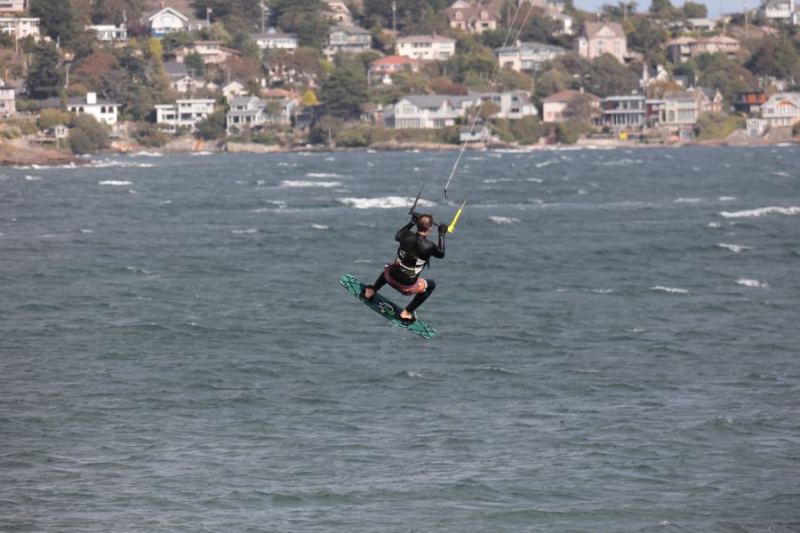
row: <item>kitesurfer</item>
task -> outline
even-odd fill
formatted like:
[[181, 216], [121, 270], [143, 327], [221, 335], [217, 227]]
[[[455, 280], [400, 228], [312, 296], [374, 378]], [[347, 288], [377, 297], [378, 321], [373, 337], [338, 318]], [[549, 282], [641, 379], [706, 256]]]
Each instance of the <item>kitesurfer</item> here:
[[[438, 243], [436, 244], [426, 239], [431, 234], [434, 223], [432, 215], [412, 212], [412, 220], [397, 232], [395, 240], [400, 243], [395, 261], [385, 267], [384, 271], [379, 275], [374, 284], [365, 286], [362, 295], [366, 300], [371, 300], [380, 289], [387, 283], [404, 295], [414, 295], [414, 297], [398, 317], [405, 322], [411, 322], [415, 320], [414, 312], [430, 295], [435, 289], [436, 285], [433, 280], [418, 277], [431, 257], [444, 258], [445, 252], [445, 235], [448, 229], [447, 223], [438, 225]], [[411, 230], [416, 225], [416, 231]]]

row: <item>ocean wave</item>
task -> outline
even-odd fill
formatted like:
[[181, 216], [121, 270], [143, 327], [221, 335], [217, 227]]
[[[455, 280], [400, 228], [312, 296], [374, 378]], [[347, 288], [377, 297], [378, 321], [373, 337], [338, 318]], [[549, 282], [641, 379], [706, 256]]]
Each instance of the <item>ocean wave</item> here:
[[41, 176], [27, 175], [25, 175], [24, 179], [27, 181], [39, 181], [43, 179]]
[[654, 286], [649, 289], [657, 292], [662, 292], [672, 294], [689, 294], [688, 290], [680, 288], [675, 288], [663, 286]]
[[485, 184], [492, 184], [510, 182], [514, 181], [513, 178], [489, 178], [491, 179], [486, 179], [481, 181]]
[[726, 249], [732, 252], [737, 253], [741, 252], [744, 250], [750, 249], [749, 247], [742, 245], [730, 244], [722, 243], [718, 243], [717, 246], [721, 248]]
[[213, 152], [205, 151], [201, 151], [197, 152], [193, 152], [192, 151], [191, 156], [204, 156], [213, 155]]
[[550, 159], [552, 160], [548, 160], [538, 163], [536, 163], [535, 166], [537, 169], [546, 167], [559, 162], [559, 161], [555, 159]]
[[688, 203], [693, 204], [700, 203], [702, 200], [699, 198], [688, 198], [680, 197], [682, 198], [678, 198], [673, 201], [675, 203]]
[[231, 233], [239, 235], [242, 234], [253, 234], [258, 232], [259, 231], [255, 228], [249, 228], [241, 230], [243, 229], [232, 230]]
[[[370, 198], [339, 198], [336, 200], [345, 205], [351, 206], [357, 209], [367, 209], [378, 208], [382, 209], [399, 208], [407, 208], [414, 203], [414, 198], [393, 196]], [[435, 203], [420, 199], [418, 203], [418, 207], [431, 207], [436, 205]]]
[[320, 224], [311, 224], [311, 226], [313, 229], [322, 230], [328, 230], [329, 228], [329, 226]]
[[709, 222], [707, 225], [707, 227], [715, 229], [721, 228], [722, 226], [720, 223], [716, 222]]
[[130, 181], [122, 180], [104, 180], [98, 182], [98, 185], [105, 186], [128, 186], [134, 184]]
[[344, 176], [334, 173], [315, 173], [311, 172], [313, 173], [306, 173], [305, 175], [306, 177], [317, 178], [340, 178]]
[[510, 224], [519, 223], [520, 219], [516, 218], [497, 216], [490, 216], [489, 219], [493, 223], [502, 225], [505, 224]]
[[776, 214], [789, 216], [796, 215], [800, 215], [800, 207], [796, 206], [785, 207], [773, 206], [732, 212], [724, 211], [719, 214], [725, 218], [746, 218], [759, 217], [765, 215]]
[[338, 181], [315, 181], [293, 180], [283, 180], [280, 185], [281, 187], [296, 188], [310, 188], [314, 187], [329, 188], [337, 187], [342, 185], [342, 183]]
[[91, 161], [91, 166], [94, 168], [112, 168], [116, 167], [123, 168], [154, 168], [156, 165], [149, 163], [125, 162], [126, 161], [110, 160], [107, 159], [103, 160]]
[[94, 233], [94, 231], [90, 229], [81, 228], [80, 231], [83, 234], [90, 234]]
[[774, 177], [775, 176], [782, 177], [791, 177], [791, 174], [787, 172], [783, 171], [775, 171], [777, 172], [773, 172]]
[[721, 196], [717, 198], [719, 199], [717, 200], [725, 202], [729, 201], [733, 201], [737, 200], [737, 198], [732, 196]]
[[755, 279], [741, 278], [736, 281], [738, 285], [750, 288], [765, 288], [769, 287], [769, 284]]
[[539, 178], [527, 178], [526, 181], [535, 183], [539, 183], [539, 184], [543, 183], [543, 180]]
[[165, 154], [158, 152], [140, 151], [133, 153], [129, 154], [130, 157], [163, 157], [164, 155]]

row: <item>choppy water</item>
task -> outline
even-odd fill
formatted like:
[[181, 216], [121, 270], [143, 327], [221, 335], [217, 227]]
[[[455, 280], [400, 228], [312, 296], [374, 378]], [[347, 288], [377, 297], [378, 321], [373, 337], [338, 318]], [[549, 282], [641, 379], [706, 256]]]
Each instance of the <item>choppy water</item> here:
[[[455, 154], [393, 153], [99, 158], [86, 169], [0, 169], [0, 531], [355, 531], [800, 531], [800, 279], [800, 149], [791, 147], [758, 148], [467, 154], [446, 201], [440, 191]], [[440, 331], [430, 343], [387, 325], [337, 285], [345, 271], [371, 280], [394, 252], [393, 234], [407, 219], [408, 201], [426, 179], [430, 211], [447, 220], [463, 197], [470, 201], [457, 233], [449, 238], [447, 257], [426, 273], [439, 287], [419, 313]]]

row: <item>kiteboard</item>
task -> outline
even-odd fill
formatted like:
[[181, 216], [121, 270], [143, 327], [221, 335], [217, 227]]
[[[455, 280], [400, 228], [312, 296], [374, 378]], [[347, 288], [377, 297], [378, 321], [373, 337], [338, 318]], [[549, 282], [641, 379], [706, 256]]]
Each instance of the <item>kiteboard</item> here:
[[407, 329], [425, 339], [431, 339], [437, 334], [436, 330], [419, 319], [417, 319], [410, 324], [401, 320], [399, 317], [402, 308], [378, 293], [374, 296], [372, 300], [367, 300], [360, 296], [365, 285], [360, 280], [348, 274], [341, 276], [340, 282], [342, 286], [362, 302], [379, 314], [388, 320], [394, 325]]

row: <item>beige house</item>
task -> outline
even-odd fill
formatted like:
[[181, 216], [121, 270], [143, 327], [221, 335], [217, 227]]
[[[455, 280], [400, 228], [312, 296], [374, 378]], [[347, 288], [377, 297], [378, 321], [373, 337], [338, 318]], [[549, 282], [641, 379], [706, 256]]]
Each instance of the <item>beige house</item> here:
[[396, 43], [397, 55], [422, 60], [445, 60], [453, 56], [455, 53], [456, 40], [434, 34], [432, 35], [413, 35], [399, 38]]
[[660, 121], [663, 126], [670, 127], [684, 127], [696, 124], [701, 114], [708, 112], [718, 112], [722, 111], [723, 98], [720, 92], [697, 87], [684, 91], [670, 92], [664, 93], [663, 102], [660, 112]]
[[773, 95], [761, 106], [763, 119], [765, 119], [770, 127], [788, 127], [800, 122], [800, 93], [794, 92], [788, 93], [777, 93]]
[[5, 13], [20, 13], [26, 11], [26, 0], [0, 0], [0, 12]]
[[666, 43], [668, 56], [673, 63], [678, 64], [683, 63], [702, 54], [725, 53], [730, 56], [734, 56], [740, 51], [740, 42], [736, 39], [723, 35], [704, 38], [686, 37], [682, 37], [670, 40]]
[[483, 5], [475, 3], [471, 3], [464, 0], [458, 0], [445, 11], [451, 28], [460, 30], [469, 33], [481, 33], [485, 31], [497, 29], [499, 16], [496, 8], [492, 4]]
[[559, 123], [565, 121], [568, 117], [566, 113], [567, 108], [573, 99], [586, 96], [590, 99], [592, 107], [599, 109], [599, 100], [596, 96], [578, 91], [572, 90], [564, 90], [548, 97], [543, 100], [543, 109], [542, 118], [545, 123]]
[[610, 54], [623, 64], [627, 52], [627, 43], [625, 34], [621, 24], [614, 22], [586, 22], [583, 26], [579, 37], [575, 43], [575, 50], [580, 56], [590, 60], [594, 60], [604, 54]]

